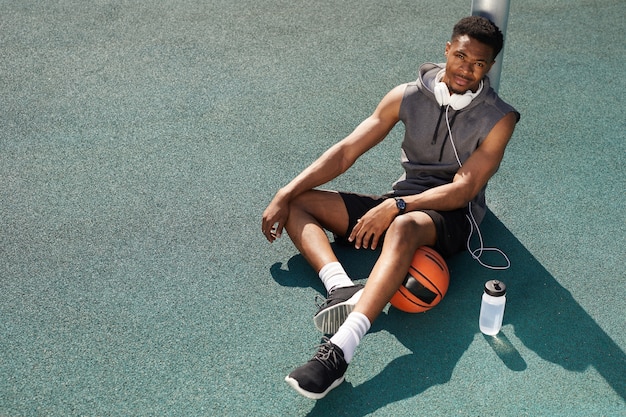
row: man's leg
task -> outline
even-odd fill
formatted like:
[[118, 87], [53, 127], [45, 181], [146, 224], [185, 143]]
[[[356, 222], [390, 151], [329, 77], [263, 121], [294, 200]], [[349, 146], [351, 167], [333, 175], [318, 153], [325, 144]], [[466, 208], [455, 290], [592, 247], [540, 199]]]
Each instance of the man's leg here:
[[417, 247], [425, 245], [434, 245], [437, 237], [436, 227], [431, 217], [422, 212], [412, 212], [395, 218], [386, 234], [381, 253], [353, 310], [332, 338], [325, 343], [311, 360], [288, 375], [285, 380], [299, 393], [310, 398], [317, 399], [324, 397], [329, 391], [343, 382], [345, 372], [361, 339], [369, 329], [372, 323], [393, 296], [403, 281]]
[[346, 232], [348, 225], [348, 213], [342, 198], [336, 191], [312, 190], [302, 194], [292, 201], [290, 208], [289, 217], [285, 227], [290, 238], [296, 247], [317, 273], [326, 265], [337, 260], [324, 229], [342, 235]]
[[[318, 274], [328, 293], [327, 298], [314, 318], [316, 326], [325, 333], [334, 333], [347, 316], [360, 296], [363, 285], [355, 285], [345, 271], [342, 265], [338, 261], [324, 229], [343, 236], [349, 226], [349, 214], [343, 199], [337, 192], [331, 191], [313, 190], [303, 194], [294, 200], [290, 206], [290, 213], [286, 226], [287, 232], [295, 245]], [[318, 318], [319, 311], [332, 307], [333, 315], [325, 315], [321, 321]]]
[[431, 217], [424, 213], [418, 212], [413, 212], [398, 217], [393, 221], [386, 234], [380, 257], [372, 270], [362, 293], [345, 321], [333, 336], [330, 341], [342, 348], [346, 361], [349, 363], [358, 344], [373, 322], [396, 292], [405, 278], [416, 250], [423, 245], [435, 245], [437, 233], [435, 225]]
[[431, 217], [421, 212], [411, 212], [396, 218], [388, 229], [379, 259], [374, 266], [365, 286], [364, 292], [353, 310], [364, 314], [372, 323], [396, 292], [405, 278], [416, 250], [420, 247], [426, 245], [435, 245], [437, 238], [437, 233], [435, 225]]

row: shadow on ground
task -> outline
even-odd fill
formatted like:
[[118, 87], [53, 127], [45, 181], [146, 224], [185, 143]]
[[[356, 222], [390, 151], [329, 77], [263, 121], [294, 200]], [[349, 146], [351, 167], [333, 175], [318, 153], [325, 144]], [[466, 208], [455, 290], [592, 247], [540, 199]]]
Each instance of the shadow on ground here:
[[[386, 329], [412, 352], [392, 360], [379, 374], [362, 384], [354, 387], [347, 381], [322, 400], [317, 402], [309, 416], [343, 415], [358, 416], [367, 415], [391, 403], [418, 395], [433, 386], [449, 381], [457, 363], [474, 339], [477, 332], [476, 315], [466, 313], [477, 309], [477, 291], [487, 279], [497, 278], [507, 282], [509, 293], [504, 324], [513, 325], [516, 337], [545, 360], [559, 365], [569, 371], [581, 372], [590, 366], [594, 367], [617, 393], [626, 401], [626, 385], [623, 375], [626, 365], [626, 356], [619, 347], [594, 321], [571, 296], [490, 211], [483, 224], [487, 241], [505, 249], [512, 262], [512, 268], [503, 272], [486, 271], [464, 253], [448, 260], [453, 279], [444, 303], [426, 314], [416, 316], [402, 313], [392, 307], [375, 322], [370, 332]], [[270, 269], [274, 279], [282, 285], [311, 286], [322, 294], [323, 288], [317, 277], [300, 254], [289, 260], [286, 271], [277, 264]], [[335, 245], [338, 256], [354, 279], [365, 279], [377, 257], [378, 252], [358, 251]], [[512, 345], [503, 330], [497, 338], [485, 337], [506, 366], [513, 371], [524, 372], [527, 367], [524, 360]], [[345, 397], [355, 400], [346, 402]]]

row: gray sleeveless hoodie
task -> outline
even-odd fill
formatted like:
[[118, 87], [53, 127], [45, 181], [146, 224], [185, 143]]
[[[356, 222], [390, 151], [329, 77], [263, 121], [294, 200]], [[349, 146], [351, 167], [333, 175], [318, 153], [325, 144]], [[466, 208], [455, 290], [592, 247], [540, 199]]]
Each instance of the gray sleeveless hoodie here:
[[[452, 182], [454, 176], [459, 168], [449, 136], [446, 120], [446, 108], [438, 105], [433, 93], [437, 73], [444, 68], [446, 64], [425, 64], [420, 67], [418, 80], [407, 85], [400, 109], [400, 118], [405, 126], [405, 134], [402, 146], [401, 160], [405, 173], [393, 186], [393, 195], [405, 195], [416, 194], [437, 186]], [[500, 99], [490, 85], [486, 76], [482, 90], [465, 109], [456, 111], [449, 107], [447, 117], [459, 158], [463, 164], [482, 142], [498, 121], [509, 112], [514, 112], [519, 120], [520, 115], [515, 109]], [[472, 201], [472, 213], [479, 224], [486, 213], [485, 186]]]

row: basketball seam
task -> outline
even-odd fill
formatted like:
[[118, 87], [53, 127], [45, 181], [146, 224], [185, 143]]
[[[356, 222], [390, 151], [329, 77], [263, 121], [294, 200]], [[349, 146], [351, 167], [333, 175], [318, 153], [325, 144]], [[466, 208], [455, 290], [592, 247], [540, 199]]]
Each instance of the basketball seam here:
[[440, 261], [434, 256], [430, 253], [426, 252], [425, 255], [428, 258], [436, 264], [443, 272], [447, 272], [449, 273], [446, 265], [442, 265]]
[[409, 290], [405, 288], [407, 287], [400, 287], [399, 290], [400, 294], [409, 302], [419, 307], [426, 308], [428, 308], [432, 306], [428, 304], [421, 304], [410, 298], [404, 292]]

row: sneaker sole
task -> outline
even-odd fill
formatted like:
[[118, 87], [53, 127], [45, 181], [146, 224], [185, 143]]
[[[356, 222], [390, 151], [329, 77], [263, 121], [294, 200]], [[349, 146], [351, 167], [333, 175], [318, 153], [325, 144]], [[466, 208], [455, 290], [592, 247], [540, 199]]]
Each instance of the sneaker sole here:
[[285, 381], [296, 391], [301, 395], [305, 397], [310, 399], [317, 400], [323, 398], [333, 389], [340, 385], [344, 381], [345, 377], [343, 376], [333, 382], [328, 389], [321, 393], [316, 393], [307, 391], [300, 387], [297, 380], [286, 375]]
[[351, 312], [353, 311], [354, 307], [362, 295], [363, 289], [362, 289], [357, 292], [349, 299], [326, 309], [320, 312], [313, 318], [316, 328], [325, 334], [331, 335], [335, 334]]

